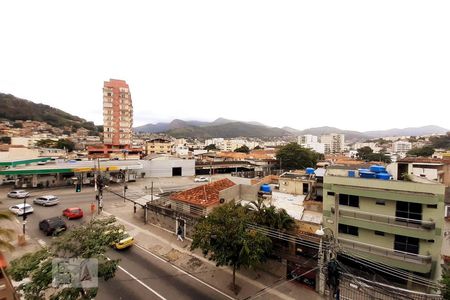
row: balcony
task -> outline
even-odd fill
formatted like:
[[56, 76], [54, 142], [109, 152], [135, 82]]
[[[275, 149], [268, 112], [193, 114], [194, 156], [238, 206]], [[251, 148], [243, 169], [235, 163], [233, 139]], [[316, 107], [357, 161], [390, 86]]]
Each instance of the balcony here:
[[363, 257], [369, 260], [374, 260], [381, 263], [415, 272], [426, 273], [431, 270], [432, 261], [432, 257], [428, 255], [420, 255], [377, 246], [372, 245], [342, 238], [338, 238], [339, 244], [346, 250], [350, 250], [350, 252], [358, 252]]
[[430, 230], [435, 229], [435, 222], [430, 220], [431, 221], [422, 220], [410, 219], [392, 216], [376, 214], [371, 213], [352, 210], [339, 209], [339, 211], [341, 216], [352, 217], [350, 218], [368, 220], [372, 222], [385, 223], [396, 226], [406, 227], [410, 228]]

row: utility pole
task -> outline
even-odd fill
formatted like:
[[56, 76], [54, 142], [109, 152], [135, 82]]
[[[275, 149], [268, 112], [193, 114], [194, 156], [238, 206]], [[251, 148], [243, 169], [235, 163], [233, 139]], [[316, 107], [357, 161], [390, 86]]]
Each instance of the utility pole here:
[[103, 205], [102, 195], [103, 187], [103, 181], [101, 176], [100, 161], [98, 157], [97, 160], [97, 175], [96, 179], [97, 187], [97, 193], [96, 197], [98, 209], [97, 212], [99, 216], [101, 212]]
[[28, 196], [26, 196], [24, 197], [23, 210], [23, 215], [22, 213], [23, 221], [23, 234], [25, 240], [26, 225], [26, 221], [27, 217], [26, 212], [26, 200]]

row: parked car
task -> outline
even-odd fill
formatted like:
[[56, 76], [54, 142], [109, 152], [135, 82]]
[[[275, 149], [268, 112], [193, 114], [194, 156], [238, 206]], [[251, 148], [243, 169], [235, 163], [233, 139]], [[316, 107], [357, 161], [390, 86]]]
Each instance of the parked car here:
[[47, 236], [52, 235], [56, 235], [63, 231], [67, 230], [67, 226], [63, 219], [60, 217], [53, 217], [51, 218], [45, 219], [39, 222], [39, 229], [44, 232]]
[[8, 197], [13, 198], [24, 198], [29, 196], [29, 192], [28, 192], [24, 190], [13, 190], [7, 194]]
[[34, 209], [33, 208], [30, 204], [26, 203], [27, 204], [21, 203], [9, 207], [9, 211], [10, 211], [18, 216], [22, 216], [24, 214], [28, 214], [33, 213]]
[[78, 207], [73, 207], [75, 208], [67, 208], [62, 212], [63, 216], [67, 217], [68, 220], [73, 219], [82, 218], [83, 216], [83, 211], [82, 209]]
[[123, 234], [123, 235], [122, 239], [113, 243], [112, 246], [114, 248], [118, 250], [124, 249], [129, 247], [134, 244], [134, 237], [131, 236], [128, 232], [121, 230], [118, 232]]
[[56, 205], [59, 203], [59, 199], [55, 196], [51, 195], [44, 195], [46, 196], [41, 196], [33, 200], [33, 203], [38, 204], [43, 206], [47, 206]]
[[205, 177], [196, 177], [194, 180], [194, 182], [208, 182], [209, 180]]

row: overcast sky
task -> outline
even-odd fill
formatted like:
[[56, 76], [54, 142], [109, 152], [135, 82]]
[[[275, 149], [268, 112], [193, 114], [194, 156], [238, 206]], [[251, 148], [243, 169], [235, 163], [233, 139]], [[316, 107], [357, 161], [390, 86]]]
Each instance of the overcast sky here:
[[102, 82], [110, 78], [125, 79], [130, 86], [134, 108], [134, 122], [136, 126], [176, 118], [183, 119], [212, 120], [221, 117], [245, 121], [258, 121], [273, 126], [289, 126], [300, 129], [321, 126], [328, 126], [363, 131], [435, 124], [450, 129], [450, 1], [298, 1], [229, 1], [42, 1], [0, 1], [0, 91], [53, 106], [101, 125], [102, 121]]

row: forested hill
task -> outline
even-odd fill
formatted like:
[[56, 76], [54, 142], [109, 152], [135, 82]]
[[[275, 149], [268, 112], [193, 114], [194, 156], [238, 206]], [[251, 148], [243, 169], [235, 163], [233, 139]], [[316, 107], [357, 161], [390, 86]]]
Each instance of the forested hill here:
[[97, 129], [93, 122], [89, 122], [81, 118], [44, 104], [40, 104], [27, 100], [18, 98], [13, 95], [9, 94], [0, 93], [0, 119], [5, 119], [10, 121], [23, 120], [29, 120], [45, 122], [54, 127], [61, 128], [68, 126], [76, 128], [82, 127], [92, 131], [97, 131]]

